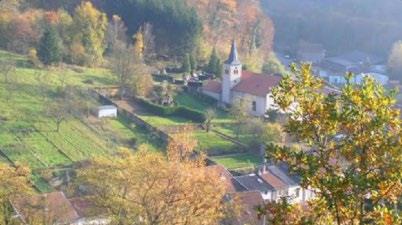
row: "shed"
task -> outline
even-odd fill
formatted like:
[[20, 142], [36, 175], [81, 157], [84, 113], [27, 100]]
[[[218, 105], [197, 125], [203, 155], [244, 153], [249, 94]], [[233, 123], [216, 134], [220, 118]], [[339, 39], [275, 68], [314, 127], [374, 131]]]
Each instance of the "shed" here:
[[117, 117], [117, 107], [113, 105], [105, 105], [103, 106], [99, 106], [97, 110], [97, 116], [98, 118], [109, 117]]

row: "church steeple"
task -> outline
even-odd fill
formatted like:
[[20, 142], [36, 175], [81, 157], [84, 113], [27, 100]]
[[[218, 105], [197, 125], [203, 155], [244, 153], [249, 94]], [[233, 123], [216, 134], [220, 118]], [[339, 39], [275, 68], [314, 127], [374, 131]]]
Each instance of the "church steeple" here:
[[237, 48], [235, 40], [232, 41], [232, 42], [230, 55], [223, 65], [224, 72], [222, 76], [222, 99], [221, 97], [222, 102], [226, 103], [227, 104], [231, 104], [232, 100], [232, 88], [234, 87], [240, 82], [242, 73], [242, 66], [238, 56]]
[[238, 56], [236, 41], [233, 39], [231, 47], [231, 49], [229, 57], [225, 62], [225, 64], [234, 65], [240, 65], [241, 63]]

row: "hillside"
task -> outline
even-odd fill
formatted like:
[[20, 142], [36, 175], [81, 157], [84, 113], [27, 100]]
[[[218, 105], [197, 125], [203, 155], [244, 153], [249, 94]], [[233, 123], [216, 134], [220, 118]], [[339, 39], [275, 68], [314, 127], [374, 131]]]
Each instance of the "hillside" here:
[[398, 0], [338, 0], [336, 1], [328, 0], [263, 0], [262, 3], [267, 13], [274, 21], [276, 30], [275, 43], [278, 48], [294, 48], [300, 40], [323, 44], [330, 54], [336, 54], [349, 49], [356, 49], [379, 54], [384, 56], [388, 54], [393, 43], [398, 40], [402, 39], [402, 30], [401, 17], [402, 2]]
[[[148, 143], [156, 148], [157, 146], [145, 131], [130, 125], [131, 123], [122, 116], [115, 120], [97, 121], [90, 113], [85, 116], [76, 116], [67, 119], [61, 123], [59, 132], [56, 128], [55, 119], [48, 114], [48, 109], [55, 100], [58, 90], [63, 86], [68, 86], [72, 85], [80, 89], [84, 92], [89, 88], [101, 85], [109, 85], [115, 82], [113, 77], [105, 69], [91, 69], [69, 66], [46, 70], [31, 68], [30, 63], [25, 57], [6, 52], [0, 50], [0, 63], [17, 61], [17, 68], [8, 75], [13, 78], [6, 82], [3, 70], [0, 82], [0, 136], [0, 160], [9, 163], [27, 165], [38, 172], [58, 167], [62, 168], [97, 155], [110, 155], [122, 147], [130, 147], [134, 144]], [[101, 104], [89, 96], [81, 98], [91, 111]]]
[[[237, 39], [244, 63], [248, 65], [249, 69], [260, 71], [262, 66], [269, 56], [272, 50], [274, 34], [274, 28], [271, 19], [262, 12], [260, 1], [254, 0], [208, 0], [151, 0], [147, 1], [137, 0], [123, 0], [117, 1], [93, 0], [94, 4], [108, 14], [109, 19], [114, 15], [120, 16], [127, 27], [127, 33], [130, 38], [145, 24], [150, 24], [156, 45], [155, 50], [158, 55], [167, 56], [173, 60], [180, 60], [186, 53], [195, 55], [202, 65], [206, 62], [214, 47], [218, 50], [221, 56], [228, 55], [231, 39]], [[52, 10], [63, 8], [72, 13], [80, 1], [76, 0], [71, 1], [55, 0], [50, 3], [40, 0], [34, 0], [31, 5], [37, 7]]]

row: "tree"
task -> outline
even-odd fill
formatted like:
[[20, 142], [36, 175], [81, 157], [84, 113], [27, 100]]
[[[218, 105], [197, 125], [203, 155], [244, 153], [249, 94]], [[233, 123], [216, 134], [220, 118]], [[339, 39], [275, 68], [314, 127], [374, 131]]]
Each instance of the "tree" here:
[[56, 30], [53, 26], [49, 26], [45, 31], [40, 41], [37, 49], [37, 53], [38, 57], [42, 63], [46, 65], [50, 65], [55, 63], [59, 63], [62, 59], [62, 53], [61, 40]]
[[[288, 163], [292, 171], [300, 175], [302, 187], [314, 190], [317, 198], [323, 201], [338, 225], [375, 223], [380, 217], [373, 217], [376, 209], [386, 208], [395, 204], [402, 193], [401, 180], [402, 162], [401, 145], [402, 147], [400, 111], [395, 108], [394, 94], [386, 91], [383, 87], [370, 78], [366, 78], [360, 87], [350, 82], [352, 74], [347, 76], [347, 83], [340, 93], [325, 94], [321, 91], [324, 87], [324, 82], [319, 78], [311, 74], [311, 65], [303, 65], [299, 67], [292, 65], [292, 71], [294, 77], [286, 76], [273, 91], [274, 99], [281, 109], [289, 113], [288, 121], [285, 127], [285, 131], [308, 147], [308, 151], [276, 146], [269, 146], [267, 150], [268, 159], [282, 161]], [[394, 212], [392, 206], [389, 211]]]
[[86, 57], [84, 63], [88, 65], [96, 65], [100, 63], [103, 58], [103, 54], [106, 48], [106, 41], [107, 19], [106, 14], [97, 10], [90, 1], [83, 1], [76, 9], [73, 17], [73, 21], [74, 39], [80, 43], [85, 49]]
[[212, 125], [212, 121], [216, 118], [216, 113], [214, 109], [210, 108], [206, 110], [205, 115], [205, 123], [204, 121], [205, 127], [207, 132], [209, 132], [210, 129]]
[[192, 53], [189, 58], [191, 71], [192, 73], [196, 71], [197, 69], [197, 63], [196, 59], [193, 55]]
[[146, 64], [137, 64], [135, 67], [134, 75], [132, 79], [132, 91], [135, 95], [145, 97], [149, 96], [152, 91], [154, 87], [153, 79], [151, 73], [150, 75], [149, 69], [144, 65]]
[[116, 45], [118, 45], [121, 43], [127, 43], [127, 29], [124, 23], [121, 18], [117, 15], [113, 15], [111, 21], [108, 26], [107, 31], [107, 44], [108, 52], [112, 53], [113, 52], [115, 51]]
[[292, 204], [288, 203], [286, 198], [282, 198], [277, 202], [269, 202], [257, 208], [257, 211], [260, 217], [265, 216], [267, 224], [274, 225], [328, 225], [333, 224], [333, 219], [332, 217], [325, 208], [325, 206], [322, 201], [313, 200], [308, 202], [304, 206], [297, 204]]
[[271, 53], [269, 57], [262, 67], [262, 71], [263, 73], [271, 75], [272, 74], [277, 74], [284, 75], [286, 74], [286, 70], [284, 66], [278, 59], [274, 53]]
[[146, 23], [142, 26], [142, 30], [144, 42], [144, 60], [147, 62], [153, 60], [156, 54], [155, 43], [155, 37], [153, 33], [153, 28], [152, 24], [148, 23]]
[[191, 71], [191, 66], [190, 55], [188, 54], [186, 54], [183, 58], [181, 70], [182, 70], [182, 72], [186, 73], [190, 73]]
[[81, 103], [79, 99], [77, 99], [77, 91], [76, 87], [70, 86], [60, 86], [57, 94], [56, 98], [51, 101], [46, 109], [47, 115], [55, 122], [56, 126], [56, 132], [59, 132], [61, 124], [66, 121], [72, 118], [81, 114]]
[[98, 157], [90, 161], [89, 166], [78, 172], [80, 184], [90, 187], [92, 195], [88, 197], [95, 205], [106, 210], [112, 220], [112, 224], [126, 225], [131, 224], [152, 224], [156, 225], [169, 224], [187, 224], [202, 225], [217, 224], [223, 216], [224, 208], [222, 200], [226, 190], [218, 176], [208, 174], [203, 167], [195, 167], [191, 164], [167, 161], [165, 157], [159, 153], [153, 152], [140, 146], [140, 150], [133, 154], [128, 150], [111, 157]]
[[10, 204], [10, 200], [15, 198], [24, 196], [32, 192], [30, 181], [29, 182], [30, 170], [26, 167], [17, 165], [16, 167], [12, 167], [3, 163], [0, 163], [0, 224], [8, 225], [15, 224], [14, 214], [14, 210]]
[[402, 41], [398, 41], [393, 45], [388, 61], [388, 69], [392, 78], [398, 80], [402, 81]]
[[215, 48], [214, 48], [212, 52], [207, 66], [206, 71], [215, 75], [218, 77], [220, 77], [222, 74], [222, 64], [220, 59]]
[[136, 56], [137, 57], [142, 60], [143, 59], [145, 47], [144, 38], [142, 27], [140, 27], [136, 34], [133, 36], [134, 42], [134, 52]]
[[236, 136], [238, 137], [240, 133], [242, 126], [246, 119], [249, 114], [249, 108], [250, 102], [248, 98], [244, 97], [245, 98], [239, 97], [238, 97], [234, 99], [233, 103], [230, 108], [230, 115], [235, 119], [236, 123]]
[[167, 151], [168, 159], [171, 161], [179, 161], [177, 162], [189, 160], [192, 155], [193, 155], [194, 151], [197, 146], [197, 141], [194, 137], [194, 135], [191, 127], [183, 127], [180, 131], [176, 133], [171, 135], [172, 139], [169, 142], [167, 147]]
[[120, 90], [119, 96], [124, 97], [132, 84], [131, 83], [136, 69], [135, 66], [137, 63], [137, 59], [134, 54], [133, 46], [128, 46], [122, 42], [115, 42], [111, 58], [110, 68], [113, 73], [116, 77]]

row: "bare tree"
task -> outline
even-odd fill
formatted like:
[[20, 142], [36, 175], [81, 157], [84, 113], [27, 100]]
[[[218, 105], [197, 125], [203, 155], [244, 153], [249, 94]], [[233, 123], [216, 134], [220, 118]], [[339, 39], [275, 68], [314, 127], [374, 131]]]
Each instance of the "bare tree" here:
[[144, 44], [144, 57], [147, 62], [153, 60], [156, 54], [155, 51], [155, 38], [153, 34], [153, 28], [152, 24], [148, 23], [145, 23], [142, 28]]
[[206, 132], [210, 132], [209, 131], [212, 125], [212, 121], [216, 118], [216, 113], [214, 109], [210, 108], [206, 110], [205, 115], [205, 120], [204, 124], [205, 126]]

